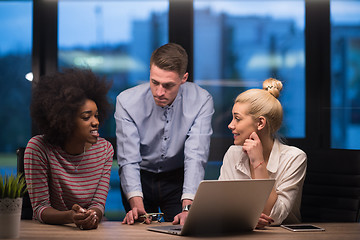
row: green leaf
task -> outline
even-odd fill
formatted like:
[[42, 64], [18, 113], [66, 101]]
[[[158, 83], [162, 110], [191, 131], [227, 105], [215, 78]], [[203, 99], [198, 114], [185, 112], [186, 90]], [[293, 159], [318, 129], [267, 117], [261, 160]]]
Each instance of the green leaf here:
[[4, 175], [6, 176], [0, 176], [0, 198], [14, 198], [23, 197], [27, 190], [26, 183], [23, 174], [18, 174], [20, 175], [14, 176], [12, 173], [10, 176]]

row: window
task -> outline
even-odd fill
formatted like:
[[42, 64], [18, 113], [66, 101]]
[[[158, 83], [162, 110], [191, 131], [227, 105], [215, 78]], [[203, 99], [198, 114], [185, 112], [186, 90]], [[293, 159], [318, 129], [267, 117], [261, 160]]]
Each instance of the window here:
[[[59, 1], [58, 11], [59, 11], [59, 43], [58, 61], [60, 70], [65, 67], [70, 67], [91, 68], [95, 73], [107, 76], [108, 80], [113, 80], [113, 86], [109, 93], [109, 97], [113, 100], [114, 106], [116, 97], [120, 92], [130, 87], [137, 85], [141, 82], [148, 81], [149, 77], [149, 64], [152, 51], [158, 47], [168, 42], [168, 1], [164, 0], [158, 1], [144, 1]], [[101, 135], [104, 137], [115, 137], [115, 122], [113, 116], [109, 116], [108, 120], [104, 123], [101, 129]]]
[[293, 1], [228, 1], [194, 0], [194, 81], [205, 88], [213, 95], [215, 106], [215, 112], [213, 122], [214, 133], [213, 137], [222, 137], [232, 135], [227, 126], [231, 120], [231, 111], [234, 100], [239, 93], [250, 88], [261, 88], [264, 80], [270, 77], [277, 78], [283, 82], [284, 88], [279, 99], [284, 109], [284, 120], [283, 127], [280, 131], [286, 138], [305, 138], [305, 75], [304, 36], [305, 4], [303, 0]]
[[360, 0], [337, 1], [333, 0], [330, 2], [331, 14], [331, 148], [354, 149], [360, 149], [360, 143], [359, 139], [360, 133]]
[[0, 107], [0, 124], [2, 128], [0, 136], [0, 157], [1, 173], [16, 173], [16, 148], [27, 146], [26, 145], [31, 136], [31, 122], [29, 109], [31, 94], [31, 74], [27, 75], [31, 70], [32, 22], [32, 1], [0, 1], [0, 30], [1, 34], [0, 43], [0, 86], [1, 84], [0, 93], [1, 98]]

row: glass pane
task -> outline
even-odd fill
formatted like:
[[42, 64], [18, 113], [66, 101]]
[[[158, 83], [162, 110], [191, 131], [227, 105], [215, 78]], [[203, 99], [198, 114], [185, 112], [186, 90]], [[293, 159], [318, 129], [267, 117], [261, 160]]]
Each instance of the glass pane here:
[[194, 0], [194, 81], [208, 90], [214, 96], [215, 112], [213, 121], [214, 131], [214, 137], [231, 136], [231, 132], [226, 128], [231, 119], [231, 110], [234, 100], [238, 94], [249, 88], [261, 88], [263, 80], [270, 77], [274, 77], [282, 81], [284, 86], [280, 99], [284, 109], [284, 122], [281, 134], [289, 138], [305, 138], [305, 65], [304, 40], [305, 4], [303, 0], [287, 1], [252, 1], [232, 0], [228, 1]]
[[31, 122], [29, 108], [31, 93], [31, 81], [26, 79], [26, 75], [31, 72], [32, 27], [32, 1], [0, 1], [0, 31], [1, 35], [0, 40], [0, 94], [1, 98], [0, 107], [0, 126], [2, 126], [0, 137], [0, 162], [1, 174], [6, 173], [16, 173], [16, 149], [20, 147], [24, 147], [31, 136]]
[[331, 11], [331, 148], [354, 149], [360, 149], [360, 143], [359, 139], [360, 133], [360, 0], [344, 1], [336, 1], [332, 0], [330, 3]]
[[[90, 68], [96, 73], [102, 75], [106, 75], [109, 80], [113, 80], [113, 86], [109, 94], [115, 106], [116, 96], [125, 89], [136, 85], [149, 79], [149, 62], [152, 51], [158, 47], [168, 42], [168, 0], [143, 1], [75, 1], [59, 1], [59, 50], [58, 55], [59, 69], [72, 66], [79, 67]], [[107, 122], [103, 124], [101, 131], [102, 137], [115, 137], [115, 122], [113, 116], [109, 116]]]
[[[58, 9], [59, 13], [59, 49], [58, 56], [59, 68], [70, 67], [91, 68], [95, 73], [107, 76], [108, 80], [113, 80], [113, 86], [109, 93], [115, 107], [115, 98], [121, 91], [145, 81], [149, 81], [149, 64], [151, 53], [158, 47], [168, 42], [168, 0], [140, 1], [75, 1], [59, 1]], [[121, 196], [119, 186], [118, 166], [114, 160], [111, 176], [110, 188], [106, 204], [106, 218], [112, 220], [122, 220], [125, 214], [121, 201]], [[110, 115], [107, 121], [101, 126], [101, 137], [115, 138], [115, 121], [113, 115]]]

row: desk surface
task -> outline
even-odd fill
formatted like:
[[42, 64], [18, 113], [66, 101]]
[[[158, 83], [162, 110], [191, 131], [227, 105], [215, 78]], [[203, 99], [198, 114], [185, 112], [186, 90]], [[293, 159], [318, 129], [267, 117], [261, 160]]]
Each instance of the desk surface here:
[[[36, 221], [26, 220], [21, 220], [20, 239], [52, 239], [50, 240], [63, 239], [67, 240], [76, 239], [94, 239], [98, 240], [105, 239], [124, 239], [128, 240], [137, 239], [156, 240], [182, 238], [179, 236], [154, 232], [146, 230], [149, 225], [141, 224], [139, 223], [131, 226], [121, 224], [121, 222], [105, 221], [99, 225], [99, 228], [95, 230], [80, 230], [71, 224], [67, 225], [52, 225], [42, 224]], [[210, 240], [221, 239], [239, 239], [243, 240], [252, 239], [268, 239], [286, 240], [307, 239], [316, 240], [320, 239], [327, 240], [352, 240], [359, 239], [360, 233], [360, 223], [316, 223], [314, 224], [325, 228], [325, 232], [292, 232], [280, 227], [269, 227], [264, 230], [255, 230], [251, 232], [243, 234], [216, 238], [211, 237]], [[187, 237], [183, 239], [200, 239], [198, 238]], [[162, 224], [170, 224], [168, 223], [159, 223]]]

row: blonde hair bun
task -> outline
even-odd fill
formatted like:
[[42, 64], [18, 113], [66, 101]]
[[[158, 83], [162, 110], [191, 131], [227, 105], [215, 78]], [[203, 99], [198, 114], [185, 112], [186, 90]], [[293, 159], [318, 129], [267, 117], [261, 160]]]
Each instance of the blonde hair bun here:
[[276, 98], [278, 98], [283, 87], [282, 82], [278, 80], [273, 78], [267, 78], [263, 83], [263, 89], [267, 91], [271, 94]]

